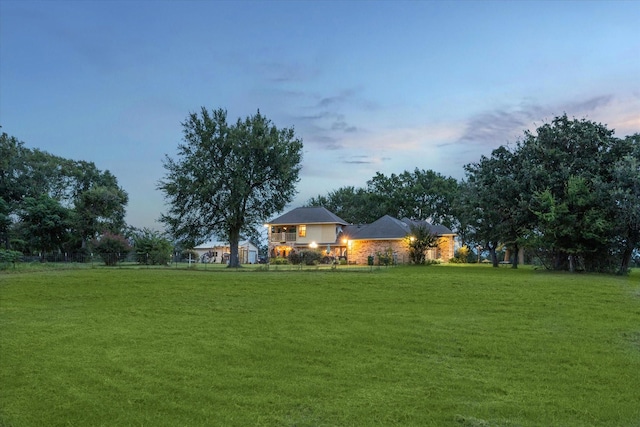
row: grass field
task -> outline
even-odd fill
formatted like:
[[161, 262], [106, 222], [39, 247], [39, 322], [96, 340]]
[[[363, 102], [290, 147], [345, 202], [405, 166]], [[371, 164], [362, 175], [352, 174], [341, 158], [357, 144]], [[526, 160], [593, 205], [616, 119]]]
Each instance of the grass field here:
[[401, 267], [368, 271], [253, 271], [103, 268], [11, 273], [0, 273], [0, 426], [432, 426], [640, 426], [640, 271], [628, 277], [559, 274], [535, 270], [441, 265], [423, 268]]

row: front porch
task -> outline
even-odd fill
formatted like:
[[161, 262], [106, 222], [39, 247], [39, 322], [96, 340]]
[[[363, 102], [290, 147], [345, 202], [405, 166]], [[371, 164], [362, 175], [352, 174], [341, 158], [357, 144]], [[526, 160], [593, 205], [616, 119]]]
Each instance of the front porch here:
[[348, 253], [346, 245], [324, 244], [298, 244], [290, 242], [288, 243], [279, 243], [273, 244], [271, 240], [269, 243], [269, 255], [271, 258], [280, 257], [286, 258], [292, 253], [299, 253], [309, 251], [317, 252], [321, 254], [323, 258], [328, 257], [337, 259], [342, 258], [347, 258]]

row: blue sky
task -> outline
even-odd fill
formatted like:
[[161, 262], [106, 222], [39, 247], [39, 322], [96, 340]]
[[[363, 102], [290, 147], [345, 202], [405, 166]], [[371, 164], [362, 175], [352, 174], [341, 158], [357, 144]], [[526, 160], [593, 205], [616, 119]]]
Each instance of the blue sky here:
[[110, 170], [129, 195], [127, 222], [136, 227], [162, 228], [156, 221], [164, 209], [163, 195], [155, 188], [165, 171], [161, 164], [165, 154], [173, 156], [181, 137], [181, 121], [201, 107], [227, 109], [231, 121], [260, 111], [280, 127], [294, 127], [305, 144], [299, 194], [289, 207], [297, 207], [312, 197], [345, 186], [363, 187], [378, 171], [386, 175], [420, 168], [463, 179], [463, 165], [475, 161], [500, 145], [514, 143], [527, 129], [531, 130], [561, 114], [605, 123], [620, 137], [640, 131], [640, 2], [636, 1], [247, 1], [57, 1], [1, 0], [0, 5], [0, 123], [2, 130], [31, 146], [68, 158], [94, 162], [100, 170]]

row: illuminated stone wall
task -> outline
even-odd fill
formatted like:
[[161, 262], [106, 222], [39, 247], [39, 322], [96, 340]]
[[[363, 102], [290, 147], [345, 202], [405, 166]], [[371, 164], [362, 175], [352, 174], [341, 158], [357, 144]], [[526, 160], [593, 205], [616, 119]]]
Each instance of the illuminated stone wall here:
[[348, 253], [348, 258], [350, 263], [355, 261], [356, 264], [367, 264], [369, 255], [373, 255], [375, 259], [374, 263], [377, 263], [377, 254], [381, 253], [385, 254], [390, 249], [397, 254], [397, 263], [408, 263], [408, 247], [404, 240], [355, 240], [349, 243], [351, 244]]
[[[398, 264], [404, 264], [409, 263], [409, 249], [406, 240], [401, 240], [355, 240], [349, 242], [348, 255], [349, 263], [363, 264], [367, 265], [369, 255], [374, 255], [374, 263], [378, 263], [378, 253], [385, 254], [389, 249], [396, 254]], [[438, 259], [443, 262], [447, 262], [454, 257], [454, 246], [453, 237], [441, 237], [438, 243], [438, 247], [430, 251], [427, 259]]]

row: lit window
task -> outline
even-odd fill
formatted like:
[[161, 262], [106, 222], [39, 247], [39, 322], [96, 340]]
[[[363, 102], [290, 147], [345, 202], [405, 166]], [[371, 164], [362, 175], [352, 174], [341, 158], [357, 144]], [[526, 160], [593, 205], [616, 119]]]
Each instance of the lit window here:
[[306, 237], [306, 225], [301, 225], [298, 227], [299, 237]]

